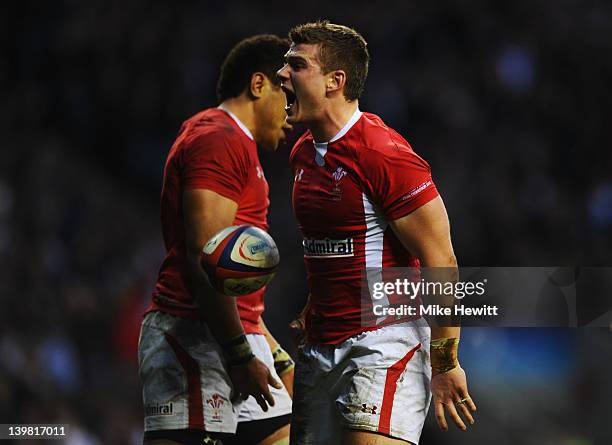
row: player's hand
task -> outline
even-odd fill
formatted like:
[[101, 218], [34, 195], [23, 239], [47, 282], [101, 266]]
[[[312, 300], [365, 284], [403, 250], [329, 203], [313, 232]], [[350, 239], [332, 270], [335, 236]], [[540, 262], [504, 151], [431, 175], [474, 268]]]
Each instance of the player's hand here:
[[[464, 431], [467, 429], [464, 419], [470, 424], [474, 424], [474, 419], [472, 413], [476, 411], [476, 406], [469, 395], [467, 387], [466, 375], [463, 369], [459, 365], [449, 371], [433, 375], [431, 383], [432, 393], [435, 409], [435, 415], [440, 429], [444, 431], [448, 431], [448, 426], [445, 414], [446, 411], [458, 428]], [[462, 412], [463, 420], [457, 411]]]
[[245, 401], [249, 396], [253, 396], [264, 412], [267, 411], [269, 406], [274, 406], [275, 402], [270, 390], [269, 386], [279, 389], [282, 388], [281, 383], [274, 378], [265, 364], [255, 356], [245, 364], [230, 366], [229, 371], [229, 375], [236, 390]]
[[289, 325], [290, 334], [296, 348], [300, 346], [304, 342], [305, 338], [305, 315], [303, 312], [299, 317], [292, 321]]

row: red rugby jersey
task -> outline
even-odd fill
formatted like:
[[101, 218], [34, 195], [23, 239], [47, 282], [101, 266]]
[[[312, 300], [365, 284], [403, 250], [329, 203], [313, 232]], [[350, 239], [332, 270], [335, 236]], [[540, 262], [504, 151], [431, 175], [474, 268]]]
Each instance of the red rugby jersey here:
[[419, 261], [405, 249], [387, 222], [405, 216], [439, 195], [433, 182], [429, 165], [415, 153], [407, 142], [376, 115], [357, 110], [347, 124], [329, 143], [315, 144], [311, 132], [307, 132], [298, 140], [291, 153], [290, 162], [294, 175], [293, 206], [303, 238], [304, 257], [311, 297], [306, 319], [308, 338], [310, 342], [336, 344], [356, 334], [375, 328], [362, 326], [362, 310], [372, 312], [371, 306], [362, 308], [361, 285], [364, 268], [401, 267], [418, 267]]
[[[268, 193], [269, 189], [258, 156], [256, 144], [248, 129], [234, 116], [224, 110], [216, 108], [202, 111], [184, 122], [177, 138], [170, 151], [165, 166], [161, 202], [161, 218], [163, 235], [167, 254], [160, 269], [151, 304], [147, 312], [157, 310], [186, 318], [202, 318], [202, 314], [196, 306], [185, 275], [185, 254], [184, 223], [182, 209], [182, 195], [185, 190], [196, 189], [206, 189], [211, 190], [238, 203], [238, 209], [233, 224], [249, 224], [267, 230], [267, 212], [269, 205]], [[237, 298], [237, 304], [242, 323], [246, 333], [261, 333], [258, 322], [264, 309], [263, 298], [265, 287], [255, 293]]]

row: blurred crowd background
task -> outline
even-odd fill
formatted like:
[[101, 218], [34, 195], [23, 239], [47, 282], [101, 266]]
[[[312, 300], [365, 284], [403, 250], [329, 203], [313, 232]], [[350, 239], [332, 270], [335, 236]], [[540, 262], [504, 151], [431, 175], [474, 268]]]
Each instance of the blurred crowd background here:
[[[0, 423], [68, 423], [73, 427], [69, 445], [138, 444], [142, 437], [142, 410], [136, 360], [139, 324], [164, 253], [159, 226], [158, 200], [165, 157], [182, 121], [203, 108], [215, 106], [215, 83], [222, 58], [237, 41], [256, 32], [285, 35], [292, 25], [322, 17], [355, 27], [367, 38], [373, 62], [360, 108], [378, 114], [404, 135], [430, 164], [450, 215], [455, 248], [460, 264], [476, 266], [612, 265], [612, 115], [612, 5], [603, 1], [560, 0], [399, 2], [245, 2], [217, 1], [153, 3], [142, 1], [92, 3], [60, 0], [52, 2], [7, 2], [0, 5], [0, 129], [3, 135], [0, 169]], [[612, 443], [610, 416], [612, 350], [611, 333], [604, 329], [470, 329], [464, 331], [461, 356], [480, 413], [472, 432], [440, 434], [430, 417], [421, 443], [592, 445]], [[268, 292], [266, 320], [282, 343], [291, 350], [286, 325], [302, 307], [306, 294], [301, 247], [290, 205], [292, 175], [287, 166], [289, 147], [261, 157], [271, 189], [270, 225], [281, 252], [281, 270]]]

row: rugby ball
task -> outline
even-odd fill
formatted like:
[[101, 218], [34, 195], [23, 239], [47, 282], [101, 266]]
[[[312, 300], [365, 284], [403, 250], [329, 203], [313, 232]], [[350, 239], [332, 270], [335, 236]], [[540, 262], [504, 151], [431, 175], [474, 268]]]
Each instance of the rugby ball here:
[[213, 236], [204, 246], [201, 261], [201, 265], [208, 276], [211, 284], [217, 291], [230, 296], [239, 296], [251, 294], [269, 283], [274, 276], [279, 263], [279, 254], [277, 246], [271, 236], [262, 229], [248, 225], [226, 227]]

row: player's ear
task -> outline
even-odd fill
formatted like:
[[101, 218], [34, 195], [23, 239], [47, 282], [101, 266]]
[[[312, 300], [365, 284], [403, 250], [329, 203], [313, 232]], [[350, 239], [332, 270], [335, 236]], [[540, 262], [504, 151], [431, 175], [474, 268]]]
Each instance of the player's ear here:
[[250, 95], [254, 98], [258, 98], [262, 95], [266, 78], [264, 74], [260, 72], [256, 72], [251, 76], [250, 87], [250, 91], [249, 89]]
[[329, 73], [327, 81], [326, 90], [327, 93], [331, 93], [343, 89], [346, 83], [346, 73], [342, 70], [336, 70]]

